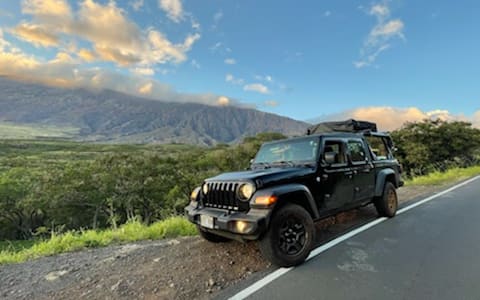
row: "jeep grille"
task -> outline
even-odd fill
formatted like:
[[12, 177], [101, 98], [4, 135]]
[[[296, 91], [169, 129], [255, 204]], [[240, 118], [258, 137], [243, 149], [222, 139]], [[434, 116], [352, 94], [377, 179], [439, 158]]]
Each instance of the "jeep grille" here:
[[208, 182], [208, 193], [203, 196], [203, 202], [204, 206], [208, 207], [239, 211], [247, 211], [249, 206], [247, 202], [243, 202], [239, 200], [236, 193], [240, 183], [218, 182]]

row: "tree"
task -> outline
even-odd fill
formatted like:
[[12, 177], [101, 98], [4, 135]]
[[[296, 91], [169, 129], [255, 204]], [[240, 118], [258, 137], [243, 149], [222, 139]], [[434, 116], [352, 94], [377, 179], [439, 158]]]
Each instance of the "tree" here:
[[398, 149], [397, 156], [403, 165], [408, 175], [422, 175], [434, 170], [443, 170], [450, 166], [468, 166], [478, 162], [478, 153], [480, 146], [480, 130], [472, 127], [472, 123], [458, 121], [452, 122], [448, 122], [440, 120], [425, 120], [421, 122], [408, 123], [398, 130], [392, 132], [392, 137]]

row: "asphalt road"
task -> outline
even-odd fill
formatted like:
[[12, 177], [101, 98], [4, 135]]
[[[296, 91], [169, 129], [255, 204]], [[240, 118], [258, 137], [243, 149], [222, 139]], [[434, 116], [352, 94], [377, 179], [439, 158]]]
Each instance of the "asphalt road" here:
[[300, 266], [293, 269], [271, 282], [251, 295], [248, 299], [476, 299], [480, 299], [480, 178], [468, 184], [383, 222], [329, 249]]

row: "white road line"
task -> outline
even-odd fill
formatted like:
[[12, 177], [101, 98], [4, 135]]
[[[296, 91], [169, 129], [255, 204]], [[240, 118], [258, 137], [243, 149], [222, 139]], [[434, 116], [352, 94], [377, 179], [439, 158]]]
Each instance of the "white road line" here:
[[[338, 244], [387, 220], [387, 218], [382, 217], [377, 219], [351, 231], [323, 245], [318, 247], [311, 252], [307, 260], [309, 260], [315, 257]], [[293, 269], [294, 267], [289, 268], [280, 268], [269, 274], [260, 280], [234, 295], [228, 300], [238, 300], [246, 298]], [[397, 211], [397, 216], [407, 211], [441, 196], [468, 184], [480, 178], [480, 175], [470, 179], [452, 187], [446, 190], [414, 203]]]

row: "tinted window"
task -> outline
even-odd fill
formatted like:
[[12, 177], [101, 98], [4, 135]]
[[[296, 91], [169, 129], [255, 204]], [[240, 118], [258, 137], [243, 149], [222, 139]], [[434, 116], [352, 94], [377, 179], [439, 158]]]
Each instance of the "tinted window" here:
[[338, 164], [346, 163], [346, 159], [344, 143], [341, 141], [334, 141], [328, 140], [326, 141], [325, 142], [324, 149], [323, 153], [329, 152], [333, 152], [336, 154], [335, 157], [335, 163]]
[[360, 161], [364, 162], [366, 159], [366, 154], [363, 145], [363, 143], [359, 141], [349, 141], [348, 143], [348, 147], [350, 152], [352, 161], [355, 162], [360, 162]]

